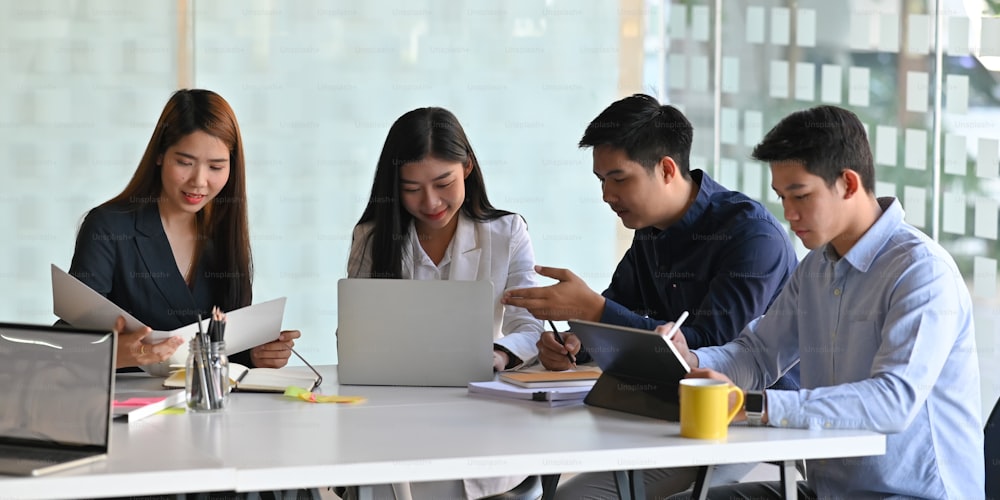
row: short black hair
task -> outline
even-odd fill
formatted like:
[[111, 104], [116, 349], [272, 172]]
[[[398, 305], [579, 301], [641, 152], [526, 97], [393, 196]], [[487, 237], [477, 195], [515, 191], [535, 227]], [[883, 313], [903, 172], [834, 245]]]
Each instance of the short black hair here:
[[768, 132], [751, 154], [754, 159], [765, 162], [773, 162], [793, 160], [803, 163], [806, 171], [823, 179], [831, 187], [846, 168], [859, 173], [864, 189], [869, 193], [874, 193], [875, 176], [873, 159], [869, 142], [863, 124], [853, 112], [839, 107], [826, 105], [795, 112], [784, 118]]
[[579, 143], [580, 148], [590, 147], [609, 146], [623, 150], [629, 159], [640, 164], [651, 172], [664, 156], [670, 156], [677, 165], [684, 178], [689, 178], [689, 159], [693, 137], [693, 127], [686, 117], [675, 107], [668, 105], [661, 105], [654, 97], [643, 94], [635, 94], [613, 103], [591, 121]]

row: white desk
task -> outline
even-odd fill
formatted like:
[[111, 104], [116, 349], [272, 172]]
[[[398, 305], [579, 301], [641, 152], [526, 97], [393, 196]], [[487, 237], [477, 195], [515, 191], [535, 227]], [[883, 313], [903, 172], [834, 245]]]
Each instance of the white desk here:
[[[324, 367], [324, 392], [366, 396], [368, 401], [359, 405], [311, 404], [271, 394], [233, 394], [229, 410], [216, 414], [156, 415], [132, 424], [114, 423], [112, 453], [107, 461], [40, 478], [0, 478], [0, 498], [65, 498], [140, 495], [186, 491], [231, 490], [246, 491], [520, 475], [689, 466], [710, 464], [877, 455], [884, 453], [885, 436], [867, 431], [816, 431], [770, 428], [731, 427], [726, 443], [681, 438], [676, 424], [585, 406], [550, 408], [539, 403], [506, 401], [470, 396], [464, 388], [415, 388], [336, 386], [335, 367]], [[120, 380], [119, 387], [140, 388], [152, 380]]]

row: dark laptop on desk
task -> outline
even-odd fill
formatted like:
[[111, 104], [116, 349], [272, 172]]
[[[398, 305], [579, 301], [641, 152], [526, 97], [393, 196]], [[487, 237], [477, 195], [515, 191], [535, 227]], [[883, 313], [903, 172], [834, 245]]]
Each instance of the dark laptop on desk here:
[[114, 389], [116, 338], [110, 331], [99, 331], [56, 326], [25, 325], [0, 323], [0, 474], [24, 476], [41, 475], [96, 461], [105, 458], [109, 448], [111, 413]]
[[493, 380], [493, 311], [495, 305], [491, 281], [374, 279], [341, 279], [338, 284], [338, 380], [340, 384], [357, 385], [430, 386], [466, 387], [469, 382]]

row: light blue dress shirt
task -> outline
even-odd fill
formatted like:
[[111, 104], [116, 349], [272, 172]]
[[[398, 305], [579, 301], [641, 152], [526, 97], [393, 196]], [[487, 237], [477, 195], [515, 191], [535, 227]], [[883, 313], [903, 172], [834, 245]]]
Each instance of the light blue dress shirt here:
[[768, 425], [818, 429], [865, 429], [887, 434], [886, 455], [809, 461], [807, 480], [820, 498], [907, 497], [936, 498], [982, 498], [984, 494], [984, 464], [979, 371], [969, 290], [950, 255], [942, 247], [903, 220], [903, 209], [894, 198], [881, 198], [883, 214], [846, 255], [838, 259], [831, 246], [812, 251], [804, 258], [767, 313], [749, 324], [737, 339], [723, 346], [695, 350], [700, 365], [725, 373], [741, 388], [759, 390], [769, 386], [797, 362], [801, 364], [801, 391], [767, 390]]

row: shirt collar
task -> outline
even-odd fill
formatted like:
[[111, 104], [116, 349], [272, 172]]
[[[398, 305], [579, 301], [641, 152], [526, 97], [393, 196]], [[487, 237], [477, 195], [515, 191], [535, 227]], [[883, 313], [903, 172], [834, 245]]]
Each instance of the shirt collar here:
[[667, 228], [665, 232], [673, 230], [689, 231], [699, 226], [699, 221], [703, 215], [707, 212], [711, 204], [711, 197], [717, 192], [725, 189], [717, 183], [708, 175], [702, 171], [697, 169], [690, 171], [692, 187], [699, 190], [694, 201], [687, 209], [682, 217], [676, 222]]
[[473, 249], [476, 245], [475, 232], [475, 223], [470, 219], [460, 210], [455, 216], [459, 218], [456, 231], [451, 240], [440, 263], [435, 265], [422, 249], [416, 229], [415, 220], [411, 221], [408, 236], [409, 243], [411, 250], [411, 255], [421, 264], [439, 268], [451, 263], [453, 254], [457, 253], [461, 254]]
[[[898, 200], [893, 197], [878, 198], [878, 202], [883, 211], [881, 215], [875, 222], [862, 236], [843, 258], [847, 262], [861, 272], [867, 272], [885, 244], [902, 222], [904, 217], [904, 212]], [[833, 262], [837, 261], [836, 253], [832, 245], [828, 243], [825, 247], [824, 254], [827, 260]]]

